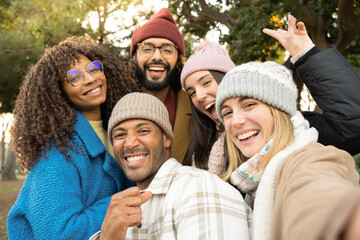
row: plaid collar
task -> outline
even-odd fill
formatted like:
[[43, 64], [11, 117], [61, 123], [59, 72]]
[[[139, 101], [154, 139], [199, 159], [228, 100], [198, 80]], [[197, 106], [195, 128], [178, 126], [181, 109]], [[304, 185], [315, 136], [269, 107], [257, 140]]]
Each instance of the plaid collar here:
[[166, 161], [163, 164], [159, 169], [154, 178], [147, 189], [144, 191], [151, 191], [154, 195], [157, 194], [166, 194], [168, 190], [169, 189], [173, 178], [177, 168], [181, 167], [182, 166], [178, 161], [173, 158], [171, 158]]

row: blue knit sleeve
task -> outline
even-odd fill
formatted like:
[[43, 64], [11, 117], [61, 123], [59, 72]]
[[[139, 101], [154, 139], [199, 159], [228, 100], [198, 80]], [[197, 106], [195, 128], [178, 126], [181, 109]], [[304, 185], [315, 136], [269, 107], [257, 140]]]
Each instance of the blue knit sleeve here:
[[8, 231], [9, 239], [88, 239], [91, 235], [100, 230], [108, 206], [112, 195], [117, 191], [116, 181], [103, 170], [104, 154], [92, 158], [85, 154], [72, 152], [73, 156], [70, 160], [66, 160], [64, 156], [54, 147], [52, 150], [47, 153], [47, 159], [42, 158], [32, 169], [28, 175], [16, 202], [10, 212], [8, 218]]

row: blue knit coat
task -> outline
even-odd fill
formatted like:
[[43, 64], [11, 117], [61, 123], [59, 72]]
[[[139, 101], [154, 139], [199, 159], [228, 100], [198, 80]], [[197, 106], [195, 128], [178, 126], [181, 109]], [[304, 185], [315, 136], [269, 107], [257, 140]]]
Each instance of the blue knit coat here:
[[105, 147], [82, 113], [78, 113], [78, 117], [75, 127], [76, 133], [74, 137], [76, 142], [81, 146], [84, 152], [68, 149], [72, 157], [68, 161], [53, 144], [50, 150], [46, 151], [47, 160], [42, 156], [36, 165], [31, 168], [17, 199], [8, 216], [7, 222], [9, 239], [88, 239], [91, 235], [100, 230], [112, 195], [134, 184], [128, 180], [111, 155], [106, 151]]

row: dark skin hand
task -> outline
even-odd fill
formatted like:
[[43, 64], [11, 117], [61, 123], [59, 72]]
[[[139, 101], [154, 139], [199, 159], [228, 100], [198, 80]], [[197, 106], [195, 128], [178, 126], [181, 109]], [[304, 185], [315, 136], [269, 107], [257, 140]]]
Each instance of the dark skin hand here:
[[152, 197], [152, 192], [145, 192], [141, 194], [138, 187], [133, 187], [113, 195], [110, 202], [105, 218], [102, 225], [101, 230], [100, 239], [104, 240], [117, 239], [124, 239], [126, 235], [127, 229], [129, 227], [137, 226], [141, 222], [142, 218], [141, 205], [147, 201]]

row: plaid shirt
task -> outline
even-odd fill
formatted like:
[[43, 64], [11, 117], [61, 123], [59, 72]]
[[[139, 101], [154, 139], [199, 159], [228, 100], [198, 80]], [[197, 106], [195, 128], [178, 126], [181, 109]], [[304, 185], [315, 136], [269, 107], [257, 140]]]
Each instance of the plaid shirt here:
[[233, 187], [216, 176], [206, 171], [187, 166], [183, 166], [174, 159], [169, 159], [163, 164], [146, 190], [153, 192], [153, 197], [141, 206], [142, 210], [142, 228], [132, 227], [128, 228], [126, 239], [196, 239], [249, 239], [249, 234], [251, 222], [251, 210], [245, 203], [240, 193]]

